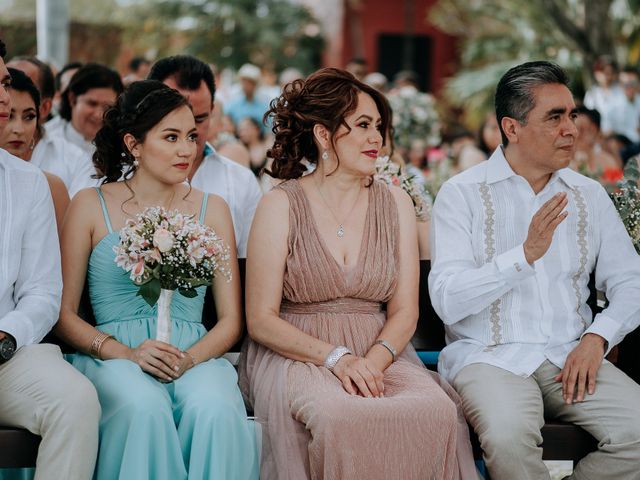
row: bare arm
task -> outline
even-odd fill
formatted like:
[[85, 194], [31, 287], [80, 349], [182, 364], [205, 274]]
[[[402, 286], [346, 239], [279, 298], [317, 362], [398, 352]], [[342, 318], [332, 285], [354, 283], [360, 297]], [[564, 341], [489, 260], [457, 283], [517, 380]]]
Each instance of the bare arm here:
[[[414, 333], [417, 325], [418, 311], [419, 263], [418, 253], [417, 230], [414, 210], [410, 197], [400, 188], [395, 187], [391, 190], [398, 208], [399, 230], [399, 253], [398, 280], [395, 292], [387, 305], [387, 319], [383, 328], [378, 337], [390, 343], [398, 353], [404, 349]], [[380, 371], [384, 371], [392, 362], [391, 354], [385, 347], [379, 344], [374, 344], [366, 355]]]
[[213, 280], [213, 292], [215, 300], [216, 312], [218, 320], [215, 326], [200, 340], [186, 351], [194, 356], [197, 362], [205, 361], [211, 358], [216, 358], [227, 352], [238, 340], [242, 332], [241, 287], [237, 258], [233, 225], [229, 208], [223, 199], [216, 195], [209, 195], [208, 206], [205, 223], [212, 228], [224, 241], [230, 248], [230, 266], [232, 278], [229, 283], [222, 275]]
[[250, 336], [256, 341], [284, 356], [295, 360], [322, 365], [327, 356], [335, 346], [308, 335], [279, 317], [280, 305], [282, 296], [286, 258], [288, 254], [289, 203], [285, 193], [275, 189], [263, 197], [256, 211], [249, 238], [247, 263], [246, 301], [248, 331]]
[[62, 227], [65, 214], [70, 202], [69, 194], [62, 180], [57, 176], [46, 172], [45, 173], [53, 201], [56, 219], [57, 228], [59, 238], [62, 234]]

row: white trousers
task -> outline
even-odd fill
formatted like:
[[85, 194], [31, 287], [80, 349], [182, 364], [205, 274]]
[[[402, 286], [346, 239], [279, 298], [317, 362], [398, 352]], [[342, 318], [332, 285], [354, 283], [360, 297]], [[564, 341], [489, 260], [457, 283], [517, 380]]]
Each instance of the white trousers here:
[[37, 459], [35, 480], [89, 480], [93, 476], [98, 446], [98, 428], [100, 416], [100, 408], [95, 390], [90, 381], [63, 359], [59, 347], [48, 344], [37, 344], [20, 348], [11, 360], [0, 366], [0, 424], [24, 428], [42, 437]]
[[566, 405], [562, 398], [562, 384], [553, 379], [561, 370], [547, 360], [529, 377], [524, 378], [488, 364], [471, 364], [461, 370], [454, 380], [453, 385], [462, 398], [465, 415], [479, 437], [484, 454], [484, 458], [492, 480], [534, 480], [549, 479], [549, 473], [542, 461], [542, 438], [540, 430], [546, 417], [579, 425], [594, 436], [599, 443], [599, 449], [580, 460], [570, 480], [640, 480], [640, 386], [607, 361], [599, 368], [594, 395], [586, 394], [584, 402]]

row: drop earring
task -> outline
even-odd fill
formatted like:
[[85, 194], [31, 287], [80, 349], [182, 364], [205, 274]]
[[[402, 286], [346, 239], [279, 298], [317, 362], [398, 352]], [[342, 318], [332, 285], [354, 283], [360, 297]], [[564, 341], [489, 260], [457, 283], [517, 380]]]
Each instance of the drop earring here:
[[132, 163], [132, 164], [134, 168], [138, 168], [139, 166], [139, 161], [137, 157], [135, 157]]
[[327, 161], [329, 158], [329, 154], [327, 150], [324, 150], [322, 154], [322, 159], [323, 161]]

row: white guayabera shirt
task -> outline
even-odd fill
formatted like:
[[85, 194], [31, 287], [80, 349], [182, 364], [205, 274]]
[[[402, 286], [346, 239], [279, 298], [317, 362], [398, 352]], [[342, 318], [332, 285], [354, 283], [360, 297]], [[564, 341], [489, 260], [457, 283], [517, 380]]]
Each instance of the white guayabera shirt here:
[[52, 134], [45, 129], [43, 136], [34, 149], [30, 163], [39, 167], [44, 171], [56, 175], [62, 179], [68, 191], [70, 198], [81, 189], [98, 185], [97, 180], [91, 177], [96, 173], [91, 156], [67, 140], [60, 134]]
[[217, 153], [211, 146], [207, 145], [205, 151], [205, 157], [195, 174], [191, 182], [192, 186], [207, 193], [219, 195], [225, 200], [229, 207], [233, 221], [237, 247], [237, 256], [245, 259], [249, 232], [258, 202], [261, 198], [262, 193], [256, 178], [251, 170]]
[[16, 339], [17, 347], [37, 343], [47, 334], [57, 320], [59, 315], [62, 285], [60, 266], [60, 253], [53, 204], [47, 181], [40, 169], [0, 149], [0, 330], [9, 333]]
[[[429, 279], [429, 289], [434, 308], [445, 323], [447, 345], [440, 355], [439, 369], [445, 378], [452, 381], [461, 368], [473, 363], [487, 363], [525, 377], [530, 375], [547, 359], [560, 368], [585, 333], [595, 333], [607, 340], [610, 349], [640, 323], [640, 259], [607, 193], [598, 183], [569, 169], [562, 169], [554, 173], [545, 188], [536, 195], [526, 180], [514, 173], [499, 146], [489, 160], [454, 177], [444, 184], [437, 196], [432, 215], [431, 239], [432, 267]], [[560, 191], [568, 195], [567, 217], [556, 230], [551, 246], [545, 255], [531, 267], [525, 259], [523, 247], [532, 217], [546, 201]], [[594, 319], [586, 301], [589, 296], [589, 273], [596, 268], [596, 287], [606, 292], [610, 305]]]

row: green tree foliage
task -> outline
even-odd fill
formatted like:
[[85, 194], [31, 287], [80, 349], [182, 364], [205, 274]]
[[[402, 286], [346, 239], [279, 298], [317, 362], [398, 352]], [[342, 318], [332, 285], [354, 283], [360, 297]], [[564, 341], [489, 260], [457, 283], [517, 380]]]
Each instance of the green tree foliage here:
[[622, 63], [637, 62], [640, 58], [640, 18], [637, 14], [640, 7], [640, 0], [440, 0], [430, 14], [430, 21], [446, 32], [461, 37], [461, 69], [447, 82], [446, 93], [451, 101], [475, 113], [475, 121], [490, 107], [495, 86], [501, 75], [514, 64], [535, 59], [549, 59], [557, 62], [569, 70], [574, 80], [574, 91], [579, 94], [591, 83], [590, 70], [597, 57], [604, 54], [612, 55]]
[[318, 23], [307, 9], [286, 0], [139, 0], [127, 9], [127, 17], [138, 26], [142, 25], [142, 32], [131, 30], [132, 37], [143, 45], [157, 50], [158, 55], [178, 53], [188, 53], [223, 67], [227, 66], [236, 67], [248, 62], [276, 69], [292, 66], [307, 72], [317, 68], [323, 44]]
[[[126, 45], [131, 50], [153, 58], [180, 53], [190, 54], [223, 67], [239, 68], [243, 63], [250, 62], [276, 70], [288, 67], [295, 67], [307, 73], [318, 68], [324, 44], [319, 23], [307, 8], [287, 0], [69, 0], [70, 19], [75, 23], [94, 25], [99, 36], [103, 27], [112, 26], [123, 36], [121, 42], [102, 45], [109, 55], [97, 50], [96, 60], [114, 60], [121, 45]], [[24, 27], [16, 37], [25, 36], [25, 42], [12, 42], [14, 54], [34, 53], [35, 49], [35, 30], [32, 26], [36, 15], [36, 0], [0, 0], [0, 28], [4, 25], [6, 29], [17, 23], [31, 22], [26, 37]]]

